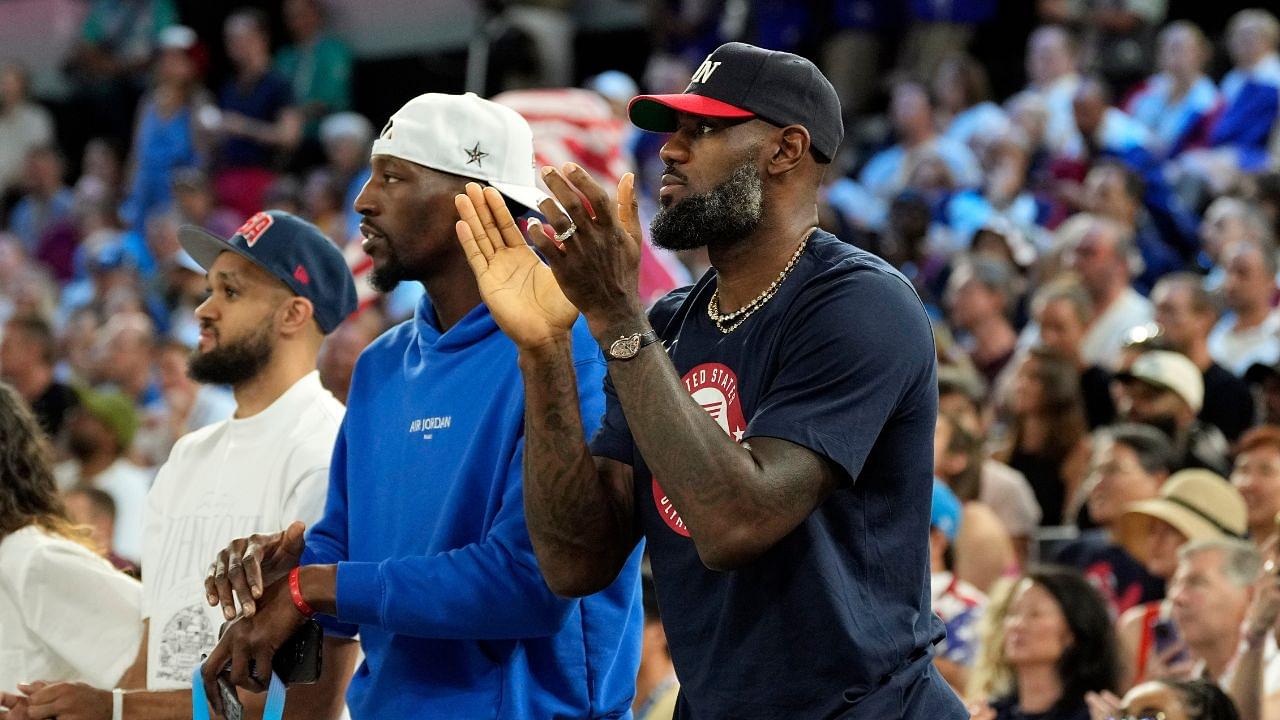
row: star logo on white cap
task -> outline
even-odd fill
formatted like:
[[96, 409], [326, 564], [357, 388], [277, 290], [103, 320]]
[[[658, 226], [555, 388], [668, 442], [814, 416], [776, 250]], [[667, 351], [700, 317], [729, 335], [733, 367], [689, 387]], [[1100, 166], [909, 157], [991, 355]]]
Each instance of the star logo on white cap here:
[[468, 157], [466, 164], [475, 164], [479, 167], [482, 167], [482, 159], [490, 154], [480, 150], [478, 141], [472, 149], [464, 149]]

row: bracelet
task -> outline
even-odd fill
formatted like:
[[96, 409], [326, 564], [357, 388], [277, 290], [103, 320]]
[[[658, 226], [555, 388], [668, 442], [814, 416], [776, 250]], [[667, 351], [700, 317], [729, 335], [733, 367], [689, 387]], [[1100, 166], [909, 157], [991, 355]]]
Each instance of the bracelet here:
[[299, 579], [300, 567], [295, 567], [290, 572], [288, 576], [289, 589], [292, 601], [298, 611], [305, 617], [311, 619], [317, 612], [304, 600], [300, 587], [300, 583]]
[[120, 688], [116, 688], [112, 690], [112, 720], [123, 720], [123, 702], [124, 690]]

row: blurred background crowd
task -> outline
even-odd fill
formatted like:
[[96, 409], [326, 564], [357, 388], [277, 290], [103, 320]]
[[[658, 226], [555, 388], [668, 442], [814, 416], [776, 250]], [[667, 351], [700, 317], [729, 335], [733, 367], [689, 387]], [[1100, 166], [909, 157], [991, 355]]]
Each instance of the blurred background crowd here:
[[[192, 311], [207, 293], [203, 270], [177, 246], [177, 227], [193, 223], [225, 237], [259, 209], [284, 209], [309, 219], [344, 251], [358, 282], [361, 309], [327, 339], [320, 362], [323, 384], [343, 400], [356, 356], [374, 337], [411, 314], [421, 288], [405, 284], [386, 297], [370, 289], [352, 202], [367, 177], [370, 144], [390, 111], [421, 91], [475, 92], [515, 108], [532, 124], [540, 163], [577, 162], [608, 185], [635, 170], [644, 215], [653, 211], [663, 138], [630, 128], [625, 103], [638, 92], [679, 92], [708, 51], [731, 39], [799, 53], [818, 61], [843, 98], [847, 139], [827, 178], [819, 214], [826, 229], [893, 262], [913, 282], [934, 320], [940, 369], [932, 548], [934, 608], [950, 629], [937, 664], [982, 718], [1104, 718], [1153, 694], [1182, 702], [1191, 717], [1280, 717], [1280, 654], [1273, 629], [1280, 605], [1274, 570], [1280, 493], [1280, 321], [1276, 243], [1280, 217], [1280, 28], [1273, 12], [1233, 1], [1174, 0], [673, 0], [430, 2], [288, 0], [230, 5], [178, 0], [11, 0], [0, 4], [0, 374], [31, 406], [58, 449], [57, 475], [71, 513], [118, 566], [136, 573], [148, 486], [178, 436], [232, 413], [231, 393], [187, 378], [186, 360], [199, 335]], [[645, 249], [640, 290], [649, 301], [707, 271], [706, 254]], [[673, 684], [653, 604], [637, 702]]]

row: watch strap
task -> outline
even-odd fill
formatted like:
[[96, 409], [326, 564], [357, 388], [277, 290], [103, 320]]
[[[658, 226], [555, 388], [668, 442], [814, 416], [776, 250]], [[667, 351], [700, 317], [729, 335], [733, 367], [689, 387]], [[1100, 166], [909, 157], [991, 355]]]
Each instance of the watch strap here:
[[651, 329], [644, 332], [621, 336], [610, 345], [605, 354], [609, 360], [628, 360], [634, 358], [640, 350], [649, 345], [658, 342], [659, 338], [655, 330]]

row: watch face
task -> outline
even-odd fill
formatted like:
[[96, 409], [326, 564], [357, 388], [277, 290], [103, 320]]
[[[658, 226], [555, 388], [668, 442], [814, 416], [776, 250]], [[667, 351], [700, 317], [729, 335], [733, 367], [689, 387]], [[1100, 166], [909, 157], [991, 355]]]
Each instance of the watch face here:
[[620, 359], [628, 359], [634, 356], [638, 351], [640, 347], [641, 337], [639, 333], [616, 340], [610, 347], [610, 355], [615, 358]]

